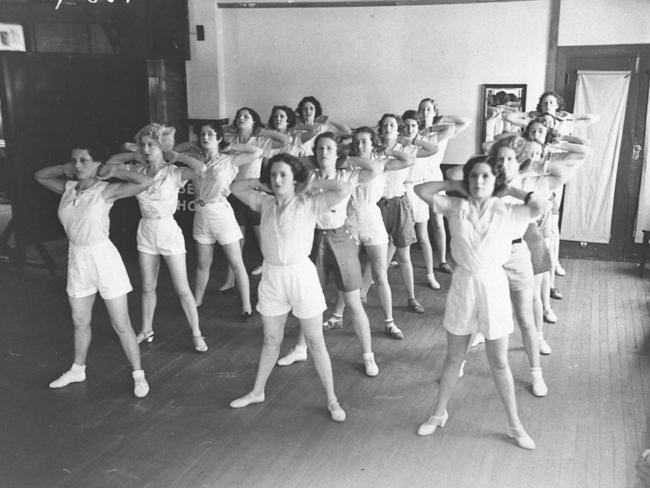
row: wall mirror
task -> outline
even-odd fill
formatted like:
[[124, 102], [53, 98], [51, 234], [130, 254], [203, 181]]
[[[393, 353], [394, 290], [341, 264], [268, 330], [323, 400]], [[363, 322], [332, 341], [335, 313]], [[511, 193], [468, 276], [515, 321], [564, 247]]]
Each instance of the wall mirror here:
[[481, 109], [482, 116], [481, 125], [481, 144], [492, 141], [500, 134], [506, 132], [519, 132], [520, 128], [509, 123], [504, 117], [510, 112], [521, 112], [525, 111], [526, 92], [526, 84], [484, 84], [482, 86]]

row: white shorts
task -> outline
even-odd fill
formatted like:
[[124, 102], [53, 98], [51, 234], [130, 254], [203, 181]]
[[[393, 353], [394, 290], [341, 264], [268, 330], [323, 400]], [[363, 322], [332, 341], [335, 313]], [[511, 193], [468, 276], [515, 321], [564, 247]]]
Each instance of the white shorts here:
[[98, 292], [103, 299], [110, 300], [126, 294], [133, 290], [130, 281], [120, 254], [111, 241], [107, 241], [91, 246], [69, 246], [67, 284], [66, 291], [69, 296], [75, 298], [80, 298], [92, 295]]
[[429, 205], [423, 200], [416, 195], [413, 189], [413, 185], [408, 185], [407, 188], [406, 194], [411, 204], [413, 211], [414, 218], [414, 222], [417, 223], [427, 222], [430, 218]]
[[360, 243], [367, 246], [388, 244], [388, 236], [381, 214], [379, 207], [375, 204], [360, 206], [357, 210], [357, 232]]
[[197, 204], [195, 208], [193, 227], [193, 237], [195, 241], [201, 244], [213, 244], [217, 242], [222, 246], [238, 241], [243, 238], [243, 236], [234, 214], [233, 210], [229, 202], [225, 199], [203, 205]]
[[137, 250], [142, 253], [156, 255], [173, 255], [184, 254], [186, 251], [184, 238], [181, 229], [173, 218], [159, 219], [143, 219], [140, 220], [137, 232]]
[[472, 273], [458, 266], [454, 271], [449, 292], [447, 298], [443, 322], [443, 327], [451, 333], [457, 335], [469, 335], [480, 331], [489, 340], [499, 339], [512, 333], [514, 329], [508, 283], [505, 271], [501, 267], [478, 274]]
[[295, 317], [306, 319], [321, 314], [326, 308], [326, 304], [322, 289], [319, 282], [315, 265], [307, 257], [303, 262], [289, 266], [278, 266], [270, 265], [265, 261], [263, 265], [262, 277], [258, 289], [258, 302], [256, 308], [261, 315], [276, 316], [285, 314], [292, 310]]

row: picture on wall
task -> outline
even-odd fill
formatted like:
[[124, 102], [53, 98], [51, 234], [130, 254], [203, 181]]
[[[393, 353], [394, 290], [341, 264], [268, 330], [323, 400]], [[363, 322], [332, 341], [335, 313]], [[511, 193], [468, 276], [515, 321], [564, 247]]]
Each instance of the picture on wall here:
[[481, 143], [490, 142], [494, 140], [499, 135], [503, 133], [516, 133], [520, 131], [520, 128], [509, 123], [506, 119], [508, 113], [525, 111], [526, 89], [526, 84], [484, 84], [482, 87], [482, 102]]
[[24, 33], [22, 25], [16, 24], [8, 24], [0, 23], [0, 51], [26, 51]]

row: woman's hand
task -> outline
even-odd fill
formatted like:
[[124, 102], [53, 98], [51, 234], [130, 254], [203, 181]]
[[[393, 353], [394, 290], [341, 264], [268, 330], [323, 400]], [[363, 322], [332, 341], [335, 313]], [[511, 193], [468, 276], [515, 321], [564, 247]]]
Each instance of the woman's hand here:
[[70, 162], [64, 163], [62, 166], [64, 174], [64, 176], [68, 179], [74, 179], [76, 175], [75, 163], [71, 161]]
[[411, 137], [404, 136], [400, 136], [397, 138], [397, 142], [405, 146], [408, 146], [413, 144], [413, 139], [409, 138]]
[[314, 123], [317, 124], [326, 124], [328, 121], [329, 117], [326, 115], [320, 115], [314, 119]]
[[450, 182], [451, 188], [450, 192], [454, 192], [460, 194], [460, 196], [466, 198], [470, 196], [468, 191], [465, 186], [464, 181], [460, 180], [451, 180]]
[[97, 173], [97, 178], [100, 180], [107, 180], [113, 178], [119, 165], [108, 165], [102, 164]]
[[178, 155], [178, 153], [172, 150], [163, 150], [163, 157], [166, 161], [170, 163], [174, 163], [177, 159]]

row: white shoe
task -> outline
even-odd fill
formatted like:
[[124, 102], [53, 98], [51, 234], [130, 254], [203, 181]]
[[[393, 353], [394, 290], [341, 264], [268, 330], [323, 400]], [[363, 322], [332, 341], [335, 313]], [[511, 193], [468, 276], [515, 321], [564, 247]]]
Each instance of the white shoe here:
[[564, 268], [558, 263], [557, 263], [555, 267], [555, 273], [556, 275], [561, 277], [566, 276], [566, 272]]
[[330, 413], [332, 420], [336, 422], [344, 422], [346, 419], [346, 412], [342, 408], [338, 402], [328, 404], [328, 409]]
[[370, 353], [366, 356], [364, 353], [364, 359], [365, 369], [366, 375], [370, 377], [374, 377], [378, 375], [379, 370], [374, 358], [374, 354]]
[[149, 386], [146, 380], [144, 374], [144, 370], [132, 371], [132, 376], [134, 380], [134, 393], [135, 397], [139, 398], [143, 398], [147, 396], [149, 392]]
[[431, 416], [425, 423], [421, 424], [417, 431], [417, 435], [422, 436], [427, 436], [432, 435], [435, 431], [439, 427], [443, 428], [448, 420], [449, 416], [446, 410], [442, 416]]
[[540, 340], [540, 354], [545, 355], [549, 355], [553, 352], [552, 351], [549, 345], [543, 337], [541, 337]]
[[234, 409], [243, 408], [251, 404], [264, 402], [265, 398], [264, 392], [260, 395], [255, 395], [251, 392], [246, 395], [240, 398], [234, 400], [230, 402], [229, 406]]
[[508, 429], [508, 437], [515, 439], [517, 443], [521, 448], [529, 450], [535, 450], [536, 446], [533, 440], [527, 433], [522, 426], [514, 427], [516, 428], [510, 427]]
[[542, 376], [538, 378], [533, 378], [532, 385], [532, 391], [534, 396], [539, 397], [545, 397], [548, 393], [548, 388]]
[[49, 387], [54, 389], [59, 388], [65, 387], [72, 383], [81, 382], [85, 381], [86, 377], [85, 370], [77, 371], [70, 369], [62, 374], [60, 377], [50, 383]]
[[557, 323], [558, 319], [556, 315], [552, 309], [545, 309], [543, 313], [543, 320], [546, 322], [553, 324]]
[[470, 347], [476, 347], [481, 344], [485, 343], [485, 337], [482, 333], [478, 332], [475, 336], [473, 341]]
[[307, 360], [307, 347], [295, 346], [284, 356], [280, 358], [276, 363], [280, 366], [287, 366], [292, 364], [295, 362], [301, 362]]
[[435, 290], [439, 290], [441, 287], [440, 283], [436, 280], [435, 276], [432, 272], [431, 274], [427, 274], [426, 279], [427, 277], [427, 283], [429, 287]]

